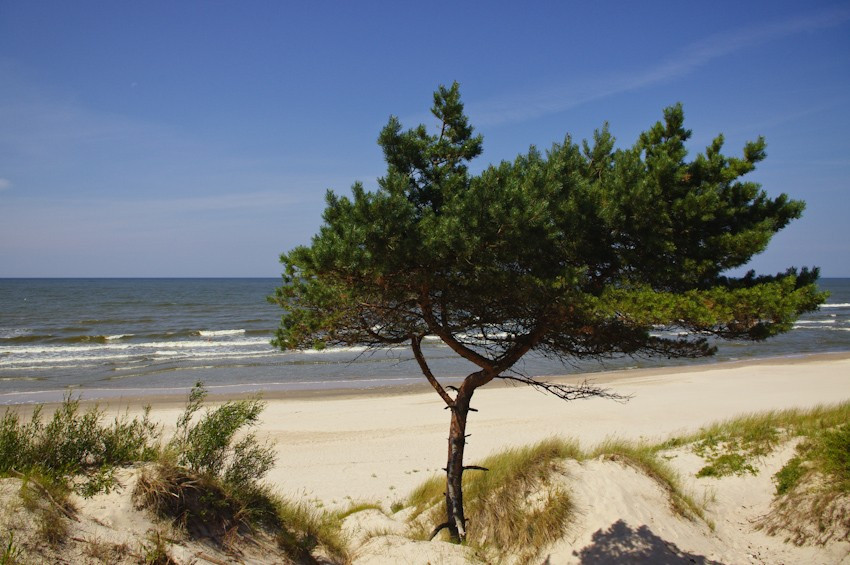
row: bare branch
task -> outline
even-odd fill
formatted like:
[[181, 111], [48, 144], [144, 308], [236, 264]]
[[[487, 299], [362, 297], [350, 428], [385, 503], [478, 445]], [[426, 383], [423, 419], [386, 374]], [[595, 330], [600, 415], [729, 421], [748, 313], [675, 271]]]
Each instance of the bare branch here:
[[420, 298], [420, 307], [425, 321], [431, 331], [436, 335], [457, 354], [483, 369], [487, 371], [492, 371], [493, 365], [492, 361], [474, 351], [463, 344], [456, 339], [453, 334], [437, 321], [432, 310], [432, 306], [430, 298], [426, 292], [422, 292]]
[[429, 537], [429, 541], [433, 540], [437, 535], [441, 531], [450, 527], [450, 524], [447, 522], [439, 525], [432, 531]]
[[441, 397], [447, 405], [447, 407], [453, 406], [454, 402], [433, 374], [430, 369], [421, 350], [421, 343], [423, 336], [415, 336], [411, 338], [411, 344], [413, 352], [422, 372], [428, 381]]
[[596, 397], [608, 399], [623, 403], [631, 399], [633, 395], [623, 395], [613, 392], [609, 389], [600, 387], [592, 384], [586, 380], [578, 385], [568, 385], [543, 381], [539, 381], [531, 377], [506, 375], [499, 375], [497, 378], [507, 381], [516, 382], [530, 386], [542, 392], [550, 394], [567, 401]]
[[469, 466], [464, 466], [463, 469], [465, 471], [470, 470], [474, 470], [485, 471], [485, 472], [489, 471], [489, 469], [485, 467], [473, 465]]

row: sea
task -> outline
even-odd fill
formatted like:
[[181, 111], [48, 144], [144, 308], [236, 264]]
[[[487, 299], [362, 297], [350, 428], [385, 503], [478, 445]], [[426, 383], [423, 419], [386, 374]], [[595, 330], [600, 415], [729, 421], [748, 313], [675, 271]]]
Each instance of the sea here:
[[[0, 404], [56, 402], [69, 393], [88, 399], [182, 394], [201, 381], [214, 393], [229, 393], [393, 387], [422, 383], [423, 378], [408, 346], [373, 350], [355, 347], [283, 352], [269, 345], [282, 313], [279, 307], [266, 301], [280, 281], [275, 278], [140, 279], [0, 279]], [[824, 278], [818, 283], [831, 296], [819, 311], [805, 315], [786, 333], [761, 343], [721, 342], [716, 356], [698, 360], [643, 359], [623, 356], [609, 359], [564, 362], [529, 353], [515, 369], [530, 376], [570, 375], [610, 370], [696, 364], [850, 351], [850, 278]], [[448, 382], [460, 379], [475, 368], [434, 339], [422, 347], [434, 373]]]

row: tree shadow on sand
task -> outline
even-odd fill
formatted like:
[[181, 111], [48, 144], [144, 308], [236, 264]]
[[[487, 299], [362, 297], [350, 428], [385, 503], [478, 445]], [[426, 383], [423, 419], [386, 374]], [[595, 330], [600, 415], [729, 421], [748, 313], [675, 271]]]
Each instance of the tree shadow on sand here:
[[579, 552], [574, 552], [582, 564], [605, 565], [632, 563], [651, 563], [655, 565], [679, 565], [683, 563], [693, 563], [703, 565], [722, 565], [722, 563], [705, 557], [680, 550], [674, 543], [666, 541], [652, 532], [645, 524], [635, 530], [620, 519], [603, 532], [602, 528], [593, 534], [592, 543]]

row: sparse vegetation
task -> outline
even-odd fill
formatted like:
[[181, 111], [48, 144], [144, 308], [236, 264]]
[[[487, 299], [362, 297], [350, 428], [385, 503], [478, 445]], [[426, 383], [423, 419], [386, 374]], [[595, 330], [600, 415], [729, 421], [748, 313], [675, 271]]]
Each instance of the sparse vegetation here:
[[21, 556], [22, 550], [15, 545], [13, 532], [8, 532], [8, 541], [0, 554], [0, 565], [14, 565], [20, 556]]
[[[544, 547], [563, 536], [570, 521], [573, 506], [567, 491], [555, 483], [555, 478], [560, 460], [580, 457], [580, 452], [575, 442], [552, 438], [529, 447], [514, 449], [490, 456], [468, 471], [464, 475], [465, 503], [468, 509], [469, 527], [468, 543], [479, 550], [505, 554], [511, 552], [521, 553], [524, 559], [532, 559]], [[445, 512], [444, 481], [435, 476], [421, 484], [408, 498], [407, 504], [415, 508], [410, 519], [419, 526], [414, 528], [416, 537], [428, 539], [431, 525], [436, 523]]]
[[832, 406], [818, 406], [812, 409], [773, 411], [749, 415], [714, 424], [692, 435], [673, 439], [658, 448], [692, 445], [692, 450], [708, 462], [698, 473], [697, 477], [720, 477], [733, 474], [757, 473], [757, 463], [783, 443], [801, 437], [794, 454], [773, 477], [776, 488], [776, 497], [771, 512], [760, 520], [759, 526], [771, 534], [784, 533], [794, 544], [825, 543], [832, 539], [850, 540], [850, 401]]
[[838, 426], [814, 431], [796, 446], [796, 453], [774, 476], [777, 498], [774, 504], [773, 512], [758, 524], [772, 535], [783, 531], [795, 543], [825, 543], [833, 538], [850, 542], [850, 423], [846, 422]]
[[141, 562], [145, 565], [178, 565], [168, 552], [168, 542], [166, 538], [159, 529], [152, 529], [147, 532], [147, 536], [146, 543], [141, 544], [139, 555]]
[[96, 406], [81, 413], [79, 399], [68, 395], [46, 424], [42, 419], [42, 406], [34, 409], [30, 422], [22, 423], [17, 412], [7, 408], [0, 423], [0, 476], [28, 477], [34, 474], [40, 476], [39, 483], [54, 482], [85, 496], [107, 491], [114, 486], [113, 470], [116, 466], [152, 460], [158, 452], [155, 442], [161, 431], [149, 418], [149, 408], [146, 408], [142, 416], [130, 419], [127, 414], [115, 418], [111, 425], [103, 425], [103, 411]]
[[199, 414], [208, 393], [200, 382], [191, 391], [187, 405], [177, 422], [175, 435], [165, 447], [158, 463], [142, 472], [133, 495], [139, 504], [182, 525], [191, 536], [209, 539], [222, 546], [228, 546], [233, 539], [261, 530], [274, 537], [280, 548], [295, 558], [304, 558], [319, 546], [333, 558], [344, 562], [347, 549], [338, 532], [338, 517], [328, 513], [310, 510], [306, 506], [291, 503], [274, 494], [261, 480], [274, 465], [275, 459], [273, 448], [260, 442], [255, 433], [247, 431], [257, 424], [264, 405], [257, 399], [231, 401]]
[[74, 517], [75, 510], [68, 497], [69, 492], [63, 484], [41, 476], [36, 473], [32, 473], [24, 479], [19, 494], [23, 507], [35, 517], [38, 536], [52, 547], [56, 547], [64, 541], [69, 531], [69, 523]]
[[[199, 383], [192, 391], [173, 438], [161, 448], [158, 427], [151, 422], [148, 412], [131, 420], [126, 414], [105, 425], [97, 407], [82, 413], [78, 401], [68, 397], [46, 422], [37, 407], [30, 422], [23, 423], [8, 409], [0, 423], [1, 474], [20, 478], [19, 508], [32, 515], [35, 538], [56, 552], [69, 537], [69, 527], [76, 518], [71, 492], [83, 495], [109, 491], [115, 465], [156, 459], [141, 471], [134, 495], [139, 504], [170, 520], [183, 535], [211, 540], [227, 552], [249, 538], [273, 545], [292, 559], [309, 561], [319, 554], [328, 561], [347, 562], [350, 558], [341, 523], [350, 515], [369, 509], [383, 510], [380, 504], [352, 501], [345, 510], [328, 512], [312, 501], [291, 502], [274, 493], [262, 480], [275, 461], [273, 449], [250, 430], [258, 421], [264, 405], [258, 399], [240, 400], [205, 409], [206, 390]], [[690, 449], [708, 462], [697, 476], [712, 477], [758, 472], [761, 459], [792, 438], [799, 438], [794, 456], [774, 475], [777, 498], [771, 512], [758, 525], [770, 534], [781, 534], [798, 544], [850, 539], [850, 401], [833, 407], [769, 412], [730, 420], [657, 444], [609, 440], [585, 452], [574, 441], [554, 439], [492, 455], [464, 472], [465, 503], [469, 520], [468, 544], [484, 559], [530, 561], [565, 534], [575, 511], [564, 476], [563, 460], [601, 458], [628, 464], [656, 481], [668, 493], [671, 508], [683, 517], [702, 520], [713, 528], [704, 511], [711, 497], [696, 501], [685, 492], [669, 461], [673, 448]], [[411, 537], [427, 540], [445, 513], [444, 481], [435, 476], [421, 484], [405, 502], [397, 501], [390, 506], [393, 514], [407, 507]], [[174, 563], [168, 549], [173, 541], [157, 527], [135, 548], [88, 540], [82, 554], [97, 562], [110, 562], [131, 556], [145, 563]], [[27, 560], [31, 541], [22, 546], [12, 529], [0, 542], [0, 565], [9, 565]]]
[[[702, 477], [720, 477], [734, 474], [757, 473], [756, 462], [776, 449], [778, 445], [795, 437], [811, 438], [840, 426], [850, 421], [850, 401], [830, 407], [819, 406], [809, 410], [792, 410], [771, 411], [743, 416], [714, 424], [690, 435], [673, 438], [661, 445], [659, 450], [690, 444], [694, 452], [708, 462], [696, 475]], [[793, 473], [790, 469], [782, 476], [782, 481], [788, 481]]]
[[126, 544], [122, 543], [117, 544], [101, 540], [95, 537], [87, 538], [82, 551], [83, 555], [90, 559], [92, 563], [113, 564], [118, 563], [127, 556], [131, 554], [131, 550]]
[[[669, 494], [671, 507], [676, 513], [689, 519], [699, 518], [705, 520], [704, 508], [683, 490], [679, 476], [658, 454], [659, 450], [658, 446], [642, 443], [635, 443], [618, 440], [607, 440], [595, 448], [590, 457], [604, 456], [635, 467], [657, 482]], [[711, 522], [706, 522], [713, 530], [714, 526]]]
[[349, 516], [367, 510], [377, 510], [383, 512], [383, 509], [380, 504], [369, 502], [358, 502], [356, 503], [352, 502], [349, 507], [344, 510], [337, 513], [338, 520], [343, 520]]

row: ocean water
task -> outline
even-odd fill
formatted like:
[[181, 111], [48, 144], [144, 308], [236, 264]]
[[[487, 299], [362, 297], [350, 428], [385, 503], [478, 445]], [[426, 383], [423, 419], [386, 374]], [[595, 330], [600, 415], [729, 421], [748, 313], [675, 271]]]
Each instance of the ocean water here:
[[[322, 351], [280, 352], [268, 344], [281, 316], [279, 308], [265, 301], [280, 280], [270, 279], [0, 279], [0, 404], [55, 401], [72, 389], [87, 398], [183, 392], [199, 380], [219, 392], [378, 387], [420, 382], [423, 378], [408, 346], [370, 352], [360, 348], [341, 348]], [[529, 354], [517, 368], [529, 375], [558, 375], [615, 369], [675, 365], [841, 351], [850, 351], [850, 279], [821, 279], [820, 286], [832, 294], [823, 308], [800, 319], [792, 331], [762, 343], [721, 343], [719, 353], [711, 359], [694, 361], [622, 358], [566, 364]], [[463, 377], [474, 368], [436, 341], [428, 341], [423, 349], [436, 375], [450, 379]]]

